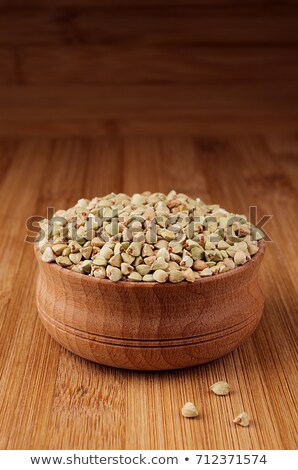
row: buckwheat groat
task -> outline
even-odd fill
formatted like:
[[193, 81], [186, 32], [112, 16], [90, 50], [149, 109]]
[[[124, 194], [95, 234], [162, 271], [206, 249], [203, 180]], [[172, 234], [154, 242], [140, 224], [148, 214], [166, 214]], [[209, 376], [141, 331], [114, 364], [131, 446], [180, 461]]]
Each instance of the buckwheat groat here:
[[57, 211], [51, 220], [44, 219], [40, 224], [41, 229], [39, 247], [43, 261], [47, 263], [55, 263], [76, 273], [117, 282], [147, 282], [167, 283], [194, 282], [201, 278], [214, 276], [237, 268], [248, 262], [259, 251], [258, 241], [261, 235], [245, 216], [230, 213], [216, 205], [208, 205], [198, 198], [194, 199], [184, 194], [172, 191], [168, 194], [146, 192], [129, 196], [125, 194], [109, 194], [101, 198], [81, 199], [70, 209]]

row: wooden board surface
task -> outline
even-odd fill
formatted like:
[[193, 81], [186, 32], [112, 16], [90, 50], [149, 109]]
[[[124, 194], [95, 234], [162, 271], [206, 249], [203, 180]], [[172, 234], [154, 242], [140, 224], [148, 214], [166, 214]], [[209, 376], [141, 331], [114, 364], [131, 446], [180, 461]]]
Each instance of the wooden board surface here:
[[[297, 327], [297, 258], [294, 236], [297, 231], [295, 208], [297, 173], [298, 137], [294, 135], [289, 137], [211, 138], [176, 137], [79, 139], [1, 139], [0, 144], [0, 187], [1, 209], [0, 242], [1, 249], [0, 280], [0, 449], [61, 449], [65, 448], [98, 449], [255, 449], [289, 449], [297, 446]], [[261, 275], [266, 297], [264, 316], [255, 334], [238, 350], [212, 363], [186, 370], [158, 373], [144, 373], [112, 369], [91, 363], [69, 353], [52, 340], [38, 319], [35, 301], [35, 286], [37, 271], [32, 245], [24, 242], [27, 218], [34, 214], [44, 215], [47, 205], [58, 208], [71, 206], [80, 196], [89, 197], [113, 191], [136, 192], [146, 190], [168, 191], [172, 188], [202, 197], [207, 202], [218, 202], [229, 210], [247, 213], [250, 205], [257, 205], [260, 217], [265, 214], [274, 214], [268, 225], [268, 232], [273, 241], [268, 244]], [[202, 417], [188, 421], [180, 415], [181, 406], [188, 400], [202, 403]], [[217, 380], [228, 380], [233, 391], [229, 397], [218, 397], [208, 392], [208, 387]], [[235, 426], [231, 421], [244, 408], [253, 418], [248, 429]]]
[[[298, 66], [298, 10], [296, 1], [174, 0], [170, 8], [165, 0], [2, 0], [0, 11], [0, 271], [0, 448], [165, 449], [210, 449], [295, 448], [297, 444], [297, 292], [297, 257], [294, 236], [297, 232], [296, 201], [298, 146]], [[109, 369], [80, 359], [64, 350], [48, 336], [37, 317], [35, 299], [36, 265], [31, 244], [24, 243], [27, 218], [34, 214], [45, 215], [46, 206], [69, 207], [81, 196], [90, 197], [110, 192], [167, 191], [173, 188], [221, 205], [232, 211], [248, 213], [249, 205], [258, 205], [259, 215], [274, 214], [267, 228], [273, 241], [269, 243], [261, 274], [266, 296], [264, 317], [255, 335], [238, 350], [213, 363], [183, 371], [160, 373], [140, 373]], [[181, 417], [180, 408], [186, 400], [201, 401], [204, 412], [199, 420], [188, 421]], [[209, 384], [221, 379], [229, 380], [233, 391], [229, 397], [219, 398], [208, 393]], [[230, 421], [243, 407], [252, 415], [252, 423], [249, 429], [236, 428]]]

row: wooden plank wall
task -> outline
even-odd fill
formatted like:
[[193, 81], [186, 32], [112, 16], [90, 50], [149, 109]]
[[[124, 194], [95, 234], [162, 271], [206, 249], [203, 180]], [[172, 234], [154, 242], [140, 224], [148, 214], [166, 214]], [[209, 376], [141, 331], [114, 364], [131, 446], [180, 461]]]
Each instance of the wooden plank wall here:
[[276, 130], [283, 132], [296, 129], [298, 118], [298, 2], [214, 0], [177, 0], [170, 2], [163, 0], [98, 0], [41, 0], [2, 0], [0, 4], [0, 136], [57, 135], [61, 136], [127, 134], [187, 134], [239, 132], [243, 133]]

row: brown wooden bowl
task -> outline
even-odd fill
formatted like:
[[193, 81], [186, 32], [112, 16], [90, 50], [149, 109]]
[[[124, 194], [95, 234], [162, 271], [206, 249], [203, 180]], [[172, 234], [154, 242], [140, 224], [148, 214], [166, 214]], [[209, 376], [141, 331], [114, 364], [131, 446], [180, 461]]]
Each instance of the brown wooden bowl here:
[[181, 368], [196, 365], [213, 360], [235, 349], [252, 334], [259, 322], [263, 311], [264, 299], [258, 276], [260, 265], [264, 255], [265, 243], [261, 242], [259, 251], [248, 263], [231, 271], [208, 278], [203, 278], [191, 283], [183, 282], [178, 284], [138, 283], [122, 281], [116, 283], [74, 273], [55, 264], [43, 263], [38, 249], [35, 250], [39, 266], [39, 273], [37, 285], [37, 306], [40, 318], [48, 332], [64, 347], [78, 355], [101, 364], [128, 369], [143, 370], [157, 370]]

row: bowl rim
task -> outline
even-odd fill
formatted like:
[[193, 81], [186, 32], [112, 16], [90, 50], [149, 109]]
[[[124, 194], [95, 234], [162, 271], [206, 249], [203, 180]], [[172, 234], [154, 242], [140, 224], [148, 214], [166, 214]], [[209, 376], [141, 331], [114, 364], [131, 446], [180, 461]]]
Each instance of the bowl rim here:
[[199, 283], [204, 284], [221, 281], [223, 282], [228, 279], [242, 274], [261, 261], [265, 252], [266, 242], [262, 239], [258, 241], [259, 251], [245, 264], [234, 269], [218, 275], [197, 279], [193, 282], [188, 282], [172, 283], [168, 282], [164, 283], [152, 282], [147, 282], [125, 281], [113, 282], [108, 279], [99, 279], [94, 277], [73, 272], [70, 270], [58, 265], [55, 263], [45, 263], [41, 260], [40, 251], [36, 242], [34, 245], [35, 254], [39, 262], [51, 269], [61, 273], [70, 279], [81, 280], [85, 282], [93, 283], [96, 285], [108, 286], [117, 284], [117, 287], [127, 287], [139, 289], [153, 288], [172, 288], [186, 286], [190, 287]]

